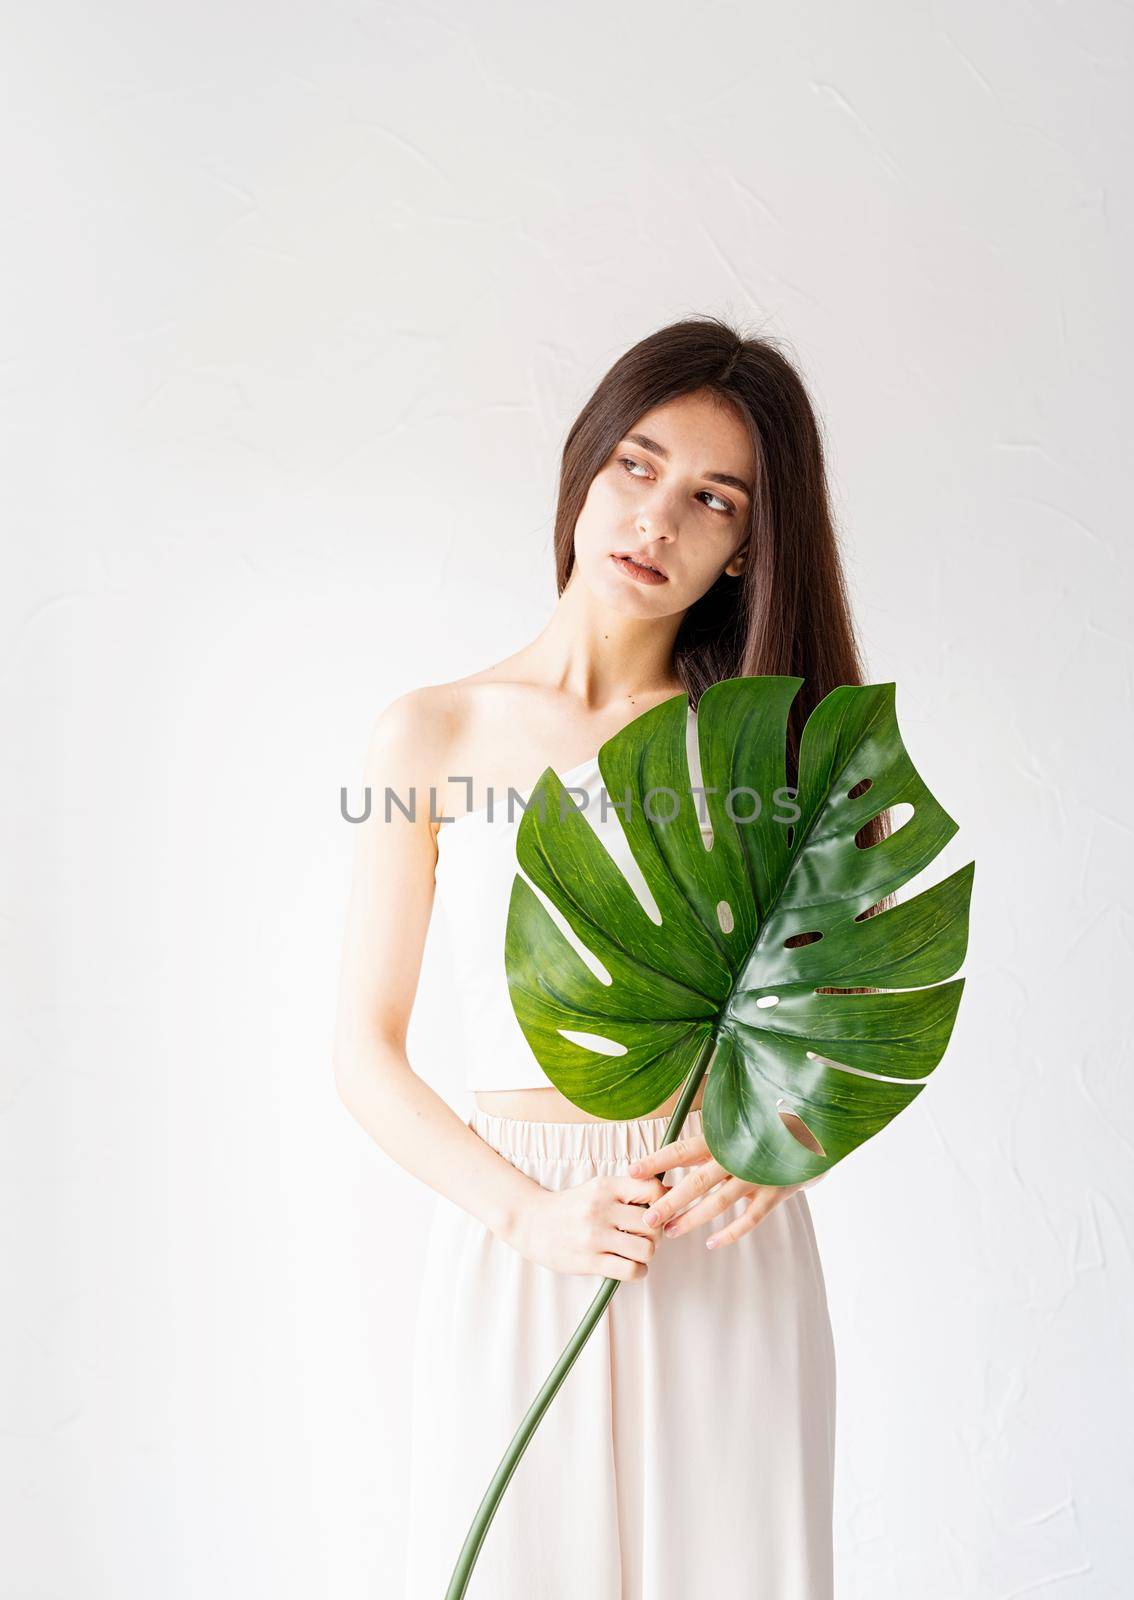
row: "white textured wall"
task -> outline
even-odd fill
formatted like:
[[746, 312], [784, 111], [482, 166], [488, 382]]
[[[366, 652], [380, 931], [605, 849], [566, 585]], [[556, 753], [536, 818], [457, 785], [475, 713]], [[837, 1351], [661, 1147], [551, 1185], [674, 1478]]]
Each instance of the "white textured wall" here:
[[[379, 1154], [335, 1098], [328, 1051], [352, 836], [337, 814], [376, 712], [401, 690], [468, 672], [527, 640], [554, 601], [549, 523], [563, 431], [609, 361], [641, 335], [687, 311], [717, 311], [790, 338], [827, 422], [839, 514], [873, 678], [897, 680], [900, 721], [917, 765], [962, 828], [932, 876], [977, 857], [968, 989], [940, 1076], [902, 1118], [812, 1195], [839, 1350], [839, 1600], [1107, 1600], [1130, 1593], [1132, 1296], [1130, 445], [1130, 10], [1102, 3], [531, 6], [70, 4], [9, 9], [5, 38], [3, 321], [5, 843], [11, 847], [0, 912], [5, 968], [0, 1475], [5, 1600], [395, 1597], [400, 1579], [409, 1324], [429, 1193]], [[466, 1110], [459, 1069], [442, 1047], [446, 950], [432, 941], [411, 1045], [419, 1070]]]

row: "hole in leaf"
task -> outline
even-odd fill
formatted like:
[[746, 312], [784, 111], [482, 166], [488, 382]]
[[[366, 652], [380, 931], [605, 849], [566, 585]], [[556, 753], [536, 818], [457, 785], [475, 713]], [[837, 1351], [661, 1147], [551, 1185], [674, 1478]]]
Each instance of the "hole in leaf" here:
[[716, 910], [719, 925], [723, 933], [732, 933], [734, 926], [734, 918], [730, 904], [723, 900], [717, 903]]
[[883, 905], [882, 900], [864, 910], [855, 916], [854, 921], [860, 922], [877, 913]]
[[868, 791], [873, 786], [873, 779], [868, 777], [857, 782], [849, 791], [847, 795], [847, 800], [852, 800], [857, 798]]
[[786, 832], [786, 842], [789, 849], [792, 847], [795, 831], [795, 823], [788, 825]]
[[763, 995], [754, 1002], [758, 1008], [764, 1009], [773, 1007], [778, 1004], [780, 998], [776, 995]]
[[804, 1121], [794, 1110], [786, 1106], [786, 1102], [781, 1098], [777, 1104], [778, 1113], [785, 1128], [802, 1145], [814, 1154], [825, 1156], [826, 1152], [818, 1140]]
[[795, 934], [787, 938], [784, 942], [784, 948], [796, 948], [817, 942], [823, 938], [822, 932], [818, 930]]
[[[908, 802], [899, 802], [890, 809], [890, 837], [913, 818], [915, 808]], [[867, 831], [874, 819], [870, 817], [855, 834], [854, 843], [860, 849], [874, 848], [878, 844], [883, 842], [880, 838], [871, 842], [867, 836]]]
[[585, 1032], [560, 1028], [556, 1031], [570, 1041], [597, 1053], [612, 1056], [626, 1055], [628, 1049], [625, 1045], [601, 1035]]
[[[599, 958], [581, 941], [572, 926], [539, 886], [534, 884], [521, 870], [520, 875], [527, 886], [540, 902], [549, 919], [553, 922], [563, 938], [583, 963], [591, 972], [597, 981], [609, 988], [613, 986], [613, 976]], [[658, 919], [660, 925], [660, 913]]]

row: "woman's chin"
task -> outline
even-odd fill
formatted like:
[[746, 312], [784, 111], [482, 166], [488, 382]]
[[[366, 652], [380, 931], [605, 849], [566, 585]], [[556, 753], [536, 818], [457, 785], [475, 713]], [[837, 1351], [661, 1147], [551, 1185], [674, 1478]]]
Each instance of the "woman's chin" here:
[[607, 556], [597, 571], [588, 563], [580, 563], [577, 557], [574, 570], [591, 593], [611, 609], [632, 617], [666, 615], [673, 609], [668, 592], [670, 583], [645, 585], [625, 577]]

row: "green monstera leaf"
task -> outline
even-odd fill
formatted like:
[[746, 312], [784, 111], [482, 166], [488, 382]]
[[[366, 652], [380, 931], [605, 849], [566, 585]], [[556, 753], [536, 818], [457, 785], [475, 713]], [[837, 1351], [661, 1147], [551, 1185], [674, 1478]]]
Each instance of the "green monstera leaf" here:
[[[645, 1116], [681, 1087], [662, 1143], [673, 1140], [707, 1071], [702, 1124], [709, 1151], [725, 1170], [752, 1183], [785, 1186], [816, 1177], [881, 1130], [919, 1093], [947, 1047], [964, 981], [951, 979], [965, 957], [973, 862], [903, 903], [868, 914], [936, 858], [957, 828], [918, 777], [897, 729], [893, 684], [839, 687], [814, 708], [801, 737], [796, 791], [786, 789], [787, 718], [802, 679], [770, 675], [723, 680], [701, 694], [696, 717], [701, 784], [712, 837], [707, 848], [687, 757], [687, 698], [681, 694], [637, 718], [599, 749], [598, 764], [608, 806], [616, 806], [628, 846], [657, 908], [653, 916], [550, 767], [532, 791], [515, 840], [519, 872], [512, 885], [505, 942], [506, 975], [518, 1023], [548, 1077], [576, 1105], [605, 1119]], [[607, 1277], [522, 1420], [473, 1518], [445, 1598], [461, 1600], [496, 1509], [526, 1446], [622, 1280]], [[913, 812], [879, 843], [858, 842], [872, 817], [899, 807]], [[784, 1122], [783, 1105], [803, 1120], [822, 1153], [809, 1149]], [[601, 970], [596, 974], [546, 908], [544, 896]]]
[[[712, 1155], [727, 1171], [752, 1183], [786, 1185], [816, 1177], [885, 1127], [920, 1091], [948, 1045], [964, 981], [947, 982], [965, 958], [973, 862], [906, 902], [865, 915], [935, 859], [957, 828], [921, 780], [903, 744], [895, 716], [894, 684], [839, 687], [814, 708], [801, 737], [796, 791], [786, 789], [787, 717], [803, 679], [770, 675], [728, 679], [711, 685], [700, 697], [696, 719], [703, 800], [695, 797], [686, 751], [687, 697], [681, 694], [641, 715], [603, 745], [597, 756], [603, 785], [660, 916], [655, 920], [550, 767], [540, 776], [516, 835], [517, 873], [509, 906], [504, 958], [512, 1003], [522, 1031], [549, 1079], [578, 1107], [603, 1118], [643, 1117], [685, 1083], [687, 1105], [707, 1070], [702, 1127]], [[875, 814], [901, 805], [913, 811], [887, 838], [865, 849], [855, 838]], [[544, 894], [605, 972], [595, 975], [531, 887]], [[821, 1148], [819, 1155], [788, 1130], [780, 1109], [785, 1106], [801, 1118]], [[704, 813], [712, 826], [708, 848], [700, 827]]]

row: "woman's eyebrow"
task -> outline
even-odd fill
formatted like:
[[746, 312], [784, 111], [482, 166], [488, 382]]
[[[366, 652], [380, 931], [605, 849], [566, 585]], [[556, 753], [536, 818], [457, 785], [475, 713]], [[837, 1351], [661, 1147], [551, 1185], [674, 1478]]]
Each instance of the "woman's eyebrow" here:
[[[747, 495], [750, 501], [753, 497], [753, 491], [750, 485], [740, 478], [727, 473], [709, 472], [700, 475], [708, 480], [738, 489]], [[635, 444], [664, 460], [669, 459], [670, 453], [665, 447], [644, 435], [637, 433], [631, 433], [624, 436], [627, 441]]]

